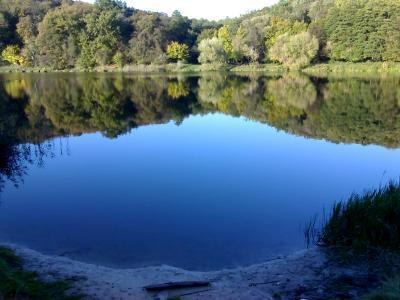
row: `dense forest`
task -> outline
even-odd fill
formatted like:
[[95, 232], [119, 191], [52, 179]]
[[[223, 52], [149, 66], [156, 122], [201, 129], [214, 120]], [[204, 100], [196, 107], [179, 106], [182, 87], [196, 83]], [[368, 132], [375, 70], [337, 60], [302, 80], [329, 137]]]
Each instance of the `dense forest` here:
[[94, 4], [68, 0], [0, 0], [0, 51], [3, 64], [10, 64], [34, 67], [47, 67], [53, 69], [81, 68], [86, 69], [107, 65], [184, 63], [196, 63], [221, 65], [278, 62], [289, 68], [300, 69], [312, 63], [330, 61], [346, 61], [353, 62], [376, 61], [383, 62], [400, 61], [400, 0], [282, 0], [276, 5], [233, 19], [228, 19], [215, 22], [187, 18], [176, 11], [170, 16], [165, 14], [142, 11], [127, 6], [124, 2], [117, 0], [96, 0]]

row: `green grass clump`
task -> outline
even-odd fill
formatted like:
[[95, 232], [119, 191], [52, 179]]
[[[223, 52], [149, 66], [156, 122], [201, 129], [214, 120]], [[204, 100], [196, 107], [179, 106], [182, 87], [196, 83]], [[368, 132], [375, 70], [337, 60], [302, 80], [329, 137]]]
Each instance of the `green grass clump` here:
[[396, 251], [400, 249], [400, 183], [390, 182], [389, 184], [378, 189], [366, 192], [360, 195], [356, 194], [352, 195], [347, 202], [339, 202], [334, 205], [331, 214], [324, 225], [320, 234], [319, 239], [321, 243], [327, 246], [334, 246], [350, 248], [363, 251], [378, 248]]
[[362, 297], [362, 300], [396, 300], [400, 299], [400, 275], [397, 276], [392, 278], [385, 281], [380, 288], [377, 289]]
[[50, 300], [57, 300], [78, 299], [80, 298], [66, 296], [65, 293], [71, 286], [65, 281], [60, 281], [49, 283], [45, 283], [40, 281], [36, 273], [24, 271], [22, 268], [22, 260], [17, 256], [9, 248], [0, 247], [0, 299], [27, 299]]

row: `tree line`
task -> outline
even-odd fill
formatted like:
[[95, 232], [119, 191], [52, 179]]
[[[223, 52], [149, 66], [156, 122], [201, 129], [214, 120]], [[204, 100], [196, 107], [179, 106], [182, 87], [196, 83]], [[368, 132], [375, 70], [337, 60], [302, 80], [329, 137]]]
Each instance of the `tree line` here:
[[16, 0], [12, 1], [0, 0], [0, 48], [2, 61], [9, 64], [57, 69], [80, 68], [89, 69], [97, 66], [110, 65], [122, 66], [126, 64], [161, 64], [181, 62], [221, 65], [278, 62], [289, 68], [300, 69], [312, 63], [330, 61], [344, 61], [355, 62], [374, 61], [385, 62], [400, 61], [400, 2], [396, 0], [282, 0], [276, 5], [237, 18], [224, 20], [217, 22], [187, 18], [176, 11], [170, 16], [165, 14], [142, 11], [127, 6], [125, 2], [117, 0], [96, 0], [94, 4], [68, 0]]

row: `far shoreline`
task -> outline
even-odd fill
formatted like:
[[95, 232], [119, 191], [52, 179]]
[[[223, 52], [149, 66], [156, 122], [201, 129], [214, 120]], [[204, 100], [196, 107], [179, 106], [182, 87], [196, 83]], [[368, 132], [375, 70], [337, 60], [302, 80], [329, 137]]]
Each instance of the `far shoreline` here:
[[374, 62], [353, 63], [347, 62], [331, 62], [312, 65], [298, 71], [289, 71], [279, 64], [260, 64], [238, 65], [207, 65], [185, 64], [145, 65], [127, 65], [123, 67], [119, 67], [114, 65], [97, 67], [93, 69], [79, 69], [79, 68], [60, 70], [56, 70], [48, 68], [40, 67], [0, 66], [0, 74], [47, 73], [121, 73], [144, 74], [181, 75], [200, 74], [210, 72], [225, 72], [235, 74], [245, 74], [258, 73], [263, 75], [280, 76], [293, 72], [315, 77], [367, 77], [400, 76], [400, 63]]

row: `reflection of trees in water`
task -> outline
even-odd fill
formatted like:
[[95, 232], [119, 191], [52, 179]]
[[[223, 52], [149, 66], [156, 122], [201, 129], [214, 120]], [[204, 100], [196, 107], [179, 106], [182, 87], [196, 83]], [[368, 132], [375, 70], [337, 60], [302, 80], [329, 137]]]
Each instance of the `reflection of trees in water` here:
[[13, 77], [5, 77], [0, 86], [0, 116], [0, 139], [6, 137], [12, 138], [14, 143], [37, 143], [55, 136], [99, 131], [109, 137], [114, 137], [142, 125], [166, 123], [172, 121], [179, 123], [190, 114], [205, 114], [211, 112], [220, 112], [234, 116], [242, 116], [300, 135], [326, 139], [336, 142], [353, 142], [365, 144], [373, 143], [393, 147], [400, 146], [399, 116], [400, 90], [400, 79], [371, 79], [319, 80], [293, 74], [277, 78], [270, 78], [262, 76], [236, 76], [220, 73], [215, 73], [197, 77], [174, 77], [152, 76], [76, 74], [70, 75], [21, 75]]
[[257, 109], [258, 105], [263, 99], [263, 90], [264, 82], [262, 78], [230, 76], [223, 74], [208, 74], [198, 79], [198, 99], [204, 108], [217, 111], [236, 116], [243, 115], [250, 117]]
[[169, 97], [170, 97], [175, 100], [179, 100], [181, 98], [185, 97], [189, 95], [190, 91], [188, 86], [184, 80], [172, 80], [174, 81], [169, 81], [168, 84], [167, 90]]
[[268, 81], [266, 97], [271, 101], [275, 102], [277, 106], [278, 105], [286, 107], [291, 106], [299, 109], [304, 110], [310, 107], [316, 100], [317, 96], [317, 92], [316, 88], [312, 82], [309, 78], [303, 75], [298, 74], [294, 75], [290, 74], [276, 80], [272, 80]]
[[38, 145], [25, 144], [19, 145], [14, 145], [0, 144], [0, 193], [4, 187], [4, 186], [7, 181], [11, 182], [16, 187], [23, 183], [23, 177], [25, 176], [30, 165], [34, 165], [38, 167], [43, 167], [46, 158], [52, 158], [55, 156], [54, 149], [55, 147], [53, 142], [45, 142]]
[[363, 80], [355, 79], [333, 80], [323, 85], [321, 89], [322, 97], [317, 109], [308, 111], [306, 121], [297, 133], [316, 138], [324, 138], [336, 142], [367, 144], [377, 144], [389, 147], [400, 147], [400, 79], [393, 79], [375, 80]]

